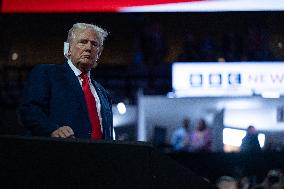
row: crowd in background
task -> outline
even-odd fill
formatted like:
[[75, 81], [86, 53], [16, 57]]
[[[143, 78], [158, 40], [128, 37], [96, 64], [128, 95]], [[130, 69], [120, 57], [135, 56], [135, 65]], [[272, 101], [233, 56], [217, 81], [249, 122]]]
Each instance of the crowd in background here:
[[[183, 38], [180, 47], [181, 51], [176, 53], [171, 61], [174, 62], [178, 61], [181, 62], [225, 62], [248, 61], [273, 61], [282, 60], [276, 52], [273, 52], [272, 35], [264, 25], [249, 25], [242, 34], [237, 31], [229, 29], [219, 33], [217, 35], [209, 31], [205, 31], [202, 33], [195, 32], [190, 30], [183, 34]], [[154, 65], [160, 64], [166, 62], [172, 44], [169, 43], [162, 25], [158, 23], [150, 23], [136, 40], [134, 58], [134, 63], [136, 64], [140, 63]], [[282, 49], [283, 42], [279, 41], [276, 48]]]
[[278, 169], [271, 169], [273, 170], [269, 170], [266, 176], [262, 181], [258, 182], [256, 176], [244, 176], [240, 178], [236, 178], [229, 176], [222, 176], [216, 180], [215, 184], [217, 188], [222, 189], [284, 189], [284, 177], [282, 171]]
[[211, 132], [207, 125], [206, 121], [203, 119], [199, 120], [195, 129], [192, 133], [190, 132], [191, 126], [191, 119], [187, 118], [183, 120], [183, 124], [182, 127], [178, 127], [172, 134], [171, 138], [171, 142], [170, 142], [172, 146], [174, 151], [195, 152], [210, 152], [213, 150], [211, 149], [212, 139]]

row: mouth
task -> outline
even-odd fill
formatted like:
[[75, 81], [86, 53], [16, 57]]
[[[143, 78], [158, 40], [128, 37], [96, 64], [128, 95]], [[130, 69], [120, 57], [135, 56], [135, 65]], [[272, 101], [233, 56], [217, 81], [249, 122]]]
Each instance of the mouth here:
[[82, 56], [81, 57], [81, 58], [86, 59], [91, 59], [91, 56], [89, 55], [84, 55]]

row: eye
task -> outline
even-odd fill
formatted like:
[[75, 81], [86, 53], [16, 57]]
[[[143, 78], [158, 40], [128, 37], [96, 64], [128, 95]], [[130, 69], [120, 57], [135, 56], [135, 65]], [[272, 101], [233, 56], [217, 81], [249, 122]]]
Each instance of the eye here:
[[89, 43], [89, 41], [92, 47], [96, 47], [96, 48], [100, 46], [98, 41], [90, 41], [86, 39], [82, 39], [78, 41], [78, 44], [81, 45], [85, 45]]
[[79, 39], [79, 44], [87, 44], [88, 42], [88, 40], [82, 40], [84, 39], [80, 40]]
[[99, 45], [100, 44], [96, 41], [92, 41], [91, 43], [93, 47], [98, 47]]

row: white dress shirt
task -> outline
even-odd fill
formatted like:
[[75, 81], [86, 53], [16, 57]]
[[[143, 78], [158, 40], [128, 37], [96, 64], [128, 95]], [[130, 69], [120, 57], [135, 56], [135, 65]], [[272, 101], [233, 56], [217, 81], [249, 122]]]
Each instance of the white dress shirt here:
[[[101, 107], [100, 100], [94, 87], [92, 83], [92, 82], [89, 82], [90, 88], [92, 93], [94, 97], [96, 102], [96, 106], [99, 119], [101, 128], [102, 133], [103, 132], [102, 123], [101, 110], [100, 112]], [[68, 63], [70, 67], [71, 68], [78, 79], [79, 82], [82, 88], [82, 83], [83, 79], [80, 76], [81, 72], [82, 73], [79, 69], [74, 66], [70, 59], [68, 59]], [[89, 81], [92, 81], [91, 80], [90, 75], [90, 71], [88, 71], [87, 76], [88, 74]]]
[[[90, 88], [92, 93], [94, 97], [96, 102], [96, 106], [99, 119], [102, 133], [103, 133], [102, 123], [101, 110], [100, 112], [101, 108], [101, 105], [100, 100], [98, 96], [94, 86], [93, 86], [92, 82], [89, 82]], [[79, 69], [74, 66], [70, 59], [68, 59], [68, 64], [73, 71], [76, 76], [77, 77], [79, 82], [82, 88], [82, 83], [83, 79], [80, 76], [81, 72], [82, 73]], [[90, 71], [86, 74], [88, 74], [89, 81], [91, 81], [90, 75]], [[115, 141], [115, 136], [114, 127], [113, 130], [113, 138]]]

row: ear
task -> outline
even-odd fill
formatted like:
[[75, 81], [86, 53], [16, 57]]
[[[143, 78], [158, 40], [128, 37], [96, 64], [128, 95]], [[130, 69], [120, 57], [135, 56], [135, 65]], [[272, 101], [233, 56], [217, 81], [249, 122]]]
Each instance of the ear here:
[[66, 57], [67, 59], [70, 54], [70, 46], [68, 42], [64, 42], [64, 48], [63, 52], [65, 57]]
[[71, 53], [71, 45], [70, 43], [68, 50], [68, 54], [70, 57]]
[[98, 56], [97, 58], [98, 60], [101, 55], [103, 50], [103, 46], [101, 46], [98, 51]]

